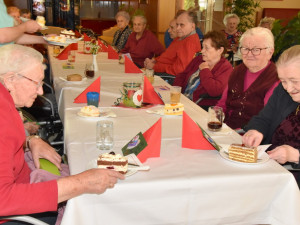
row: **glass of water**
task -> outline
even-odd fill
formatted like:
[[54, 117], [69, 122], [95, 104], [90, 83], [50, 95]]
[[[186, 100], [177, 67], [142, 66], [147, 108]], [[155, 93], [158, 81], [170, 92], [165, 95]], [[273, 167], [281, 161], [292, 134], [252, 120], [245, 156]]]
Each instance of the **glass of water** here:
[[96, 132], [96, 145], [98, 149], [103, 150], [108, 150], [112, 149], [114, 141], [113, 138], [113, 122], [108, 120], [97, 121]]

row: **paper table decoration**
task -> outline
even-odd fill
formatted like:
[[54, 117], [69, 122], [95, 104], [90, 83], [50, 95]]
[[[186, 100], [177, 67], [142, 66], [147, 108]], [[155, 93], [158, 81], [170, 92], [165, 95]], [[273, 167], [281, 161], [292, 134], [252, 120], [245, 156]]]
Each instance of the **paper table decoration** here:
[[87, 35], [85, 34], [87, 33], [82, 34], [84, 35], [84, 41], [91, 41], [91, 38]]
[[163, 101], [155, 91], [151, 83], [145, 75], [144, 77], [144, 84], [143, 101], [144, 103], [157, 104], [162, 104], [163, 106], [164, 102]]
[[129, 56], [124, 55], [125, 63], [125, 73], [144, 73], [133, 63], [134, 62], [127, 57]]
[[108, 52], [108, 47], [100, 40], [98, 40], [98, 44], [100, 47], [103, 53], [104, 52]]
[[67, 60], [68, 58], [68, 52], [72, 50], [78, 50], [78, 43], [73, 43], [69, 45], [56, 57], [56, 58], [60, 60]]
[[108, 46], [108, 50], [107, 48], [108, 55], [108, 59], [119, 59], [119, 55], [109, 44]]
[[146, 148], [137, 155], [138, 159], [143, 163], [149, 158], [158, 157], [160, 157], [161, 141], [161, 132], [162, 122], [161, 117], [155, 124], [144, 133], [143, 134], [144, 137], [148, 144]]
[[198, 125], [190, 118], [186, 112], [183, 112], [182, 132], [182, 147], [185, 148], [195, 149], [202, 150], [216, 150], [216, 149], [206, 138], [203, 134], [203, 133], [199, 125]]
[[[99, 77], [89, 86], [80, 94], [74, 99], [74, 103], [87, 103], [87, 98], [86, 96], [87, 92], [96, 92], [100, 93], [100, 87], [101, 81], [101, 77]], [[100, 103], [100, 98], [99, 101]]]

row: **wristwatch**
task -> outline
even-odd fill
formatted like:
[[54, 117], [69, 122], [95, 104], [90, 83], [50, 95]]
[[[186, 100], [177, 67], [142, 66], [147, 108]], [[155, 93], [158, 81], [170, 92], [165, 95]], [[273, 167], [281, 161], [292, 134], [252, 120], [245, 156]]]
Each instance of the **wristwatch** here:
[[29, 145], [32, 138], [38, 138], [39, 140], [40, 136], [36, 135], [33, 135], [29, 136], [26, 140], [26, 148], [29, 148]]

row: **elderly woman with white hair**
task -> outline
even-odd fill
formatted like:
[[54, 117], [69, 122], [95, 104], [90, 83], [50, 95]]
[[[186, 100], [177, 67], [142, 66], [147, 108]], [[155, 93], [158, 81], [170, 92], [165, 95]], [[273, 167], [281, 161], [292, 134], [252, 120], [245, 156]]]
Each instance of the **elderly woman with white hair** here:
[[[275, 90], [266, 106], [260, 111], [259, 115], [253, 117], [244, 129], [247, 131], [243, 137], [243, 143], [249, 146], [257, 146], [260, 144], [271, 144], [267, 152], [271, 158], [281, 164], [289, 163], [295, 168], [300, 168], [299, 159], [300, 153], [300, 45], [296, 45], [283, 52], [276, 64], [279, 78], [281, 82]], [[300, 178], [299, 173], [294, 173], [299, 184]]]
[[[34, 138], [26, 139], [23, 123], [16, 107], [31, 107], [37, 96], [43, 94], [44, 65], [42, 64], [43, 58], [41, 54], [35, 50], [31, 48], [13, 44], [0, 47], [0, 127], [0, 188], [1, 192], [0, 197], [0, 216], [20, 215], [29, 214], [41, 219], [41, 212], [57, 211], [58, 204], [69, 199], [85, 193], [94, 193], [101, 194], [108, 188], [113, 188], [118, 179], [124, 179], [123, 175], [115, 171], [109, 170], [96, 169], [88, 170], [79, 174], [50, 181], [34, 183], [30, 183], [30, 178], [31, 172], [24, 159], [24, 142], [30, 149], [33, 142]], [[54, 160], [41, 149], [37, 152], [32, 152], [34, 161], [44, 158], [52, 161]]]
[[235, 14], [226, 14], [223, 20], [224, 26], [225, 24], [225, 28], [226, 29], [222, 30], [228, 42], [228, 47], [227, 52], [229, 56], [228, 55], [227, 59], [233, 61], [234, 59], [234, 55], [237, 51], [239, 44], [239, 40], [242, 34], [242, 32], [237, 30], [238, 25], [240, 22], [240, 18]]
[[120, 11], [116, 14], [115, 18], [119, 29], [115, 32], [112, 44], [118, 52], [122, 49], [123, 49], [126, 43], [128, 38], [132, 31], [129, 26], [130, 19], [130, 15], [125, 11]]
[[157, 38], [150, 30], [146, 29], [147, 23], [147, 19], [142, 15], [137, 15], [132, 18], [133, 24], [133, 31], [130, 35], [125, 46], [120, 52], [121, 53], [130, 53], [131, 57], [133, 61], [137, 66], [141, 68], [144, 67], [144, 62], [146, 58], [153, 58], [154, 56], [158, 56], [162, 53], [164, 52], [164, 48]]
[[274, 89], [279, 83], [276, 68], [274, 63], [270, 61], [271, 58], [274, 51], [274, 37], [270, 30], [260, 27], [256, 27], [246, 31], [242, 36], [240, 42], [240, 50], [242, 57], [243, 63], [236, 67], [235, 68], [230, 76], [227, 87], [225, 89], [220, 100], [217, 105], [222, 107], [225, 113], [225, 118], [224, 122], [233, 129], [243, 128], [255, 114], [256, 116], [267, 102], [269, 98], [272, 94]]

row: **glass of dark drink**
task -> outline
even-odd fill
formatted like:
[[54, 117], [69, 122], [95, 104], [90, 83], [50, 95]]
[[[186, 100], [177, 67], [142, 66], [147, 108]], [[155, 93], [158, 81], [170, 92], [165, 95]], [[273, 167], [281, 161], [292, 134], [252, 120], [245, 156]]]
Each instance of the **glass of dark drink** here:
[[207, 125], [209, 130], [212, 131], [217, 131], [221, 130], [223, 122], [223, 118], [224, 116], [222, 108], [217, 106], [211, 106], [213, 107], [209, 107], [208, 111], [209, 117], [208, 116], [208, 121]]
[[93, 78], [95, 74], [94, 70], [94, 66], [91, 62], [91, 64], [86, 64], [85, 69], [85, 74], [87, 78]]

